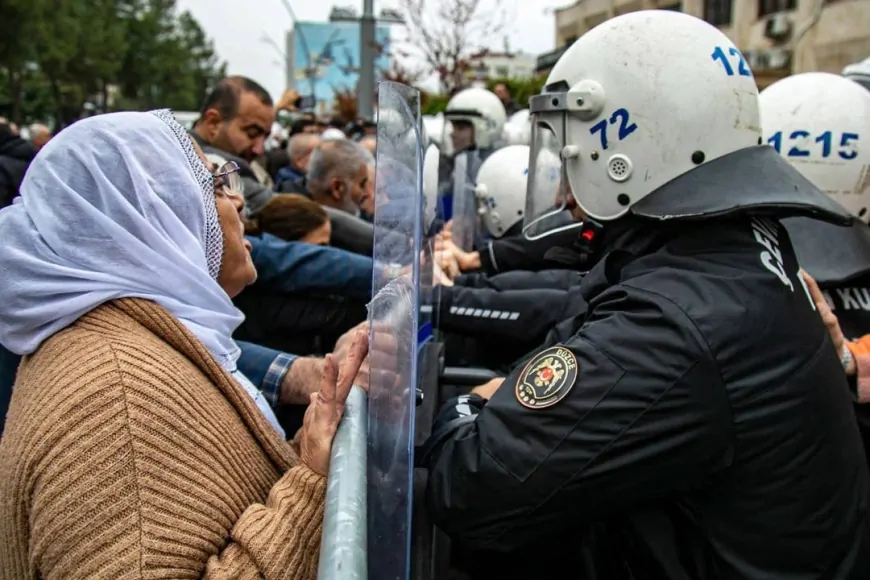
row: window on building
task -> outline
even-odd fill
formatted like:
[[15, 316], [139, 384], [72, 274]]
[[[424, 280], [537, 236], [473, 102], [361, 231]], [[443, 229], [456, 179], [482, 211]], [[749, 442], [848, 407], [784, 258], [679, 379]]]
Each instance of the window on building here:
[[797, 0], [759, 0], [758, 9], [758, 18], [762, 18], [768, 15], [780, 12], [794, 10], [796, 10]]
[[682, 2], [675, 2], [677, 3], [673, 3], [662, 5], [658, 9], [665, 10], [678, 11], [682, 11]]
[[704, 19], [711, 24], [715, 26], [729, 26], [732, 22], [732, 0], [705, 0], [704, 7]]
[[509, 75], [509, 67], [505, 66], [499, 66], [495, 67], [495, 76], [501, 78], [507, 78]]

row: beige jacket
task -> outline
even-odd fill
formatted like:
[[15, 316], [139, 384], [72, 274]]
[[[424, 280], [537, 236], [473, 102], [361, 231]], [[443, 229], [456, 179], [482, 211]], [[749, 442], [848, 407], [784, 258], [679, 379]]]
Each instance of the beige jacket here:
[[51, 338], [21, 364], [0, 449], [0, 579], [253, 578], [312, 579], [316, 578], [326, 480], [299, 463], [290, 446], [279, 437], [246, 393], [177, 319], [151, 301], [124, 299], [102, 305]]

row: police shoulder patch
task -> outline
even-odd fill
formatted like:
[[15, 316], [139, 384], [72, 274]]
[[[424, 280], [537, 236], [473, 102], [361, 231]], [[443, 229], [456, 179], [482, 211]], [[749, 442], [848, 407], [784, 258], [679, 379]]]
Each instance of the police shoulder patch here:
[[519, 402], [528, 408], [537, 409], [549, 407], [561, 401], [572, 389], [578, 376], [578, 366], [576, 358], [573, 352], [566, 348], [557, 346], [546, 349], [535, 356], [524, 368], [516, 384], [515, 394]]

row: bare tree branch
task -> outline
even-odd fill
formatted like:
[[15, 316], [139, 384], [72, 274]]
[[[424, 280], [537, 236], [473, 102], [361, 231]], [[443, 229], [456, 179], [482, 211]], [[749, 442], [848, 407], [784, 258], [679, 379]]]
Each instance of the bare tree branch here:
[[463, 86], [472, 55], [486, 54], [487, 48], [508, 25], [510, 10], [506, 2], [494, 0], [399, 0], [406, 19], [407, 38], [406, 43], [412, 48], [415, 55], [424, 65], [426, 74], [437, 73], [442, 89], [447, 91]]

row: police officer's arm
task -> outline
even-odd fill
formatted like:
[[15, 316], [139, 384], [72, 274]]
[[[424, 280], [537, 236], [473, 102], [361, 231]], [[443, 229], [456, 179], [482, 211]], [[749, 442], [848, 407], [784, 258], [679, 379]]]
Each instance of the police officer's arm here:
[[454, 284], [458, 286], [482, 288], [490, 288], [498, 290], [529, 290], [538, 289], [567, 290], [572, 287], [579, 285], [583, 278], [583, 273], [570, 270], [544, 270], [535, 272], [519, 270], [489, 276], [481, 273], [460, 275], [454, 280]]
[[559, 232], [555, 232], [539, 240], [529, 240], [521, 235], [508, 237], [492, 240], [487, 243], [486, 247], [475, 253], [479, 255], [479, 268], [489, 274], [519, 270], [537, 271], [548, 267], [545, 258], [546, 254], [555, 246], [570, 247], [577, 240], [578, 230], [565, 230]]
[[520, 341], [525, 344], [539, 344], [551, 329], [566, 317], [566, 310], [571, 303], [569, 292], [561, 290], [497, 290], [486, 288], [468, 288], [456, 286], [441, 288], [439, 319], [439, 328], [444, 331], [472, 337], [485, 337], [497, 335], [504, 340]]
[[691, 322], [669, 299], [632, 288], [613, 287], [596, 300], [593, 313], [567, 344], [547, 349], [510, 374], [489, 402], [473, 395], [451, 401], [439, 414], [423, 461], [430, 466], [428, 501], [436, 523], [469, 549], [511, 550], [564, 533], [600, 516], [631, 509], [636, 505], [703, 486], [713, 472], [730, 462], [731, 437], [728, 401], [712, 356]]

